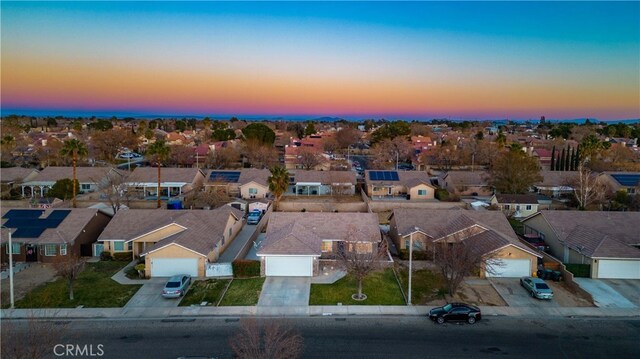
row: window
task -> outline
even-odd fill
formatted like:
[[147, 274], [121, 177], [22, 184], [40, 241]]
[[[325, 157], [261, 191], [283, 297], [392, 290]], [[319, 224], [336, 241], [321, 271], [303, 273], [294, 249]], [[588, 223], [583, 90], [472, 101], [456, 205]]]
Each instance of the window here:
[[60, 247], [60, 255], [67, 255], [67, 244], [61, 244]]
[[323, 241], [322, 244], [322, 252], [330, 252], [332, 251], [332, 247], [333, 243], [332, 241]]
[[[13, 254], [20, 254], [20, 243], [12, 243], [12, 250]], [[9, 254], [9, 247], [7, 243], [6, 248], [6, 253]]]
[[519, 211], [520, 209], [520, 205], [516, 205], [516, 211]]
[[636, 191], [635, 188], [627, 188], [627, 193], [630, 194], [635, 194]]
[[256, 195], [258, 192], [257, 188], [249, 188], [249, 194], [251, 194]]
[[56, 255], [57, 247], [55, 244], [45, 244], [44, 247], [45, 256], [54, 256]]
[[91, 187], [91, 185], [89, 184], [81, 184], [80, 189], [83, 190], [89, 190]]
[[[413, 249], [416, 250], [422, 250], [424, 249], [421, 242], [418, 239], [417, 241], [414, 237], [413, 244]], [[409, 250], [410, 248], [410, 239], [406, 238], [408, 239], [405, 239], [405, 246], [406, 250]]]
[[418, 195], [421, 196], [426, 196], [427, 194], [427, 190], [418, 190]]
[[503, 209], [508, 210], [510, 209], [510, 205], [506, 204], [504, 206], [503, 204]]
[[133, 242], [129, 242], [128, 245], [128, 249], [129, 251], [133, 250]]
[[116, 251], [124, 251], [124, 242], [122, 241], [114, 241], [113, 244], [113, 250]]
[[370, 253], [371, 251], [371, 243], [368, 243], [358, 242], [350, 245], [350, 250], [353, 251], [355, 250], [356, 253]]
[[228, 237], [231, 238], [232, 234], [232, 228], [229, 228], [228, 231]]
[[532, 209], [532, 205], [526, 205], [526, 210], [528, 211]]

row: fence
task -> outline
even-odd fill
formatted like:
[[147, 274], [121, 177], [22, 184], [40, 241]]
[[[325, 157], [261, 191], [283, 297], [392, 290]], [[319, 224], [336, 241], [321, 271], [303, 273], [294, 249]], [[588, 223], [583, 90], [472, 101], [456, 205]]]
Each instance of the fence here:
[[233, 273], [232, 264], [230, 263], [207, 263], [206, 268], [206, 277], [232, 277]]

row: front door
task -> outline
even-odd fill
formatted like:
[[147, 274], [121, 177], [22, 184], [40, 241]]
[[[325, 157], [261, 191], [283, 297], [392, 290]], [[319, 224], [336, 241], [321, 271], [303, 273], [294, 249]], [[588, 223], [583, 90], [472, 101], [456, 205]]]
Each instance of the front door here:
[[29, 262], [37, 262], [37, 246], [35, 245], [31, 245], [27, 244], [25, 247], [26, 253], [26, 261]]

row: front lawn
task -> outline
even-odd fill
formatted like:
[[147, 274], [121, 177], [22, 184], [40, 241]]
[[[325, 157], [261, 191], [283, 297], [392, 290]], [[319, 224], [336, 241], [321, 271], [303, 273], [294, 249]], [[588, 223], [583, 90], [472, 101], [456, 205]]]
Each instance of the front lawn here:
[[209, 279], [203, 280], [195, 281], [191, 286], [184, 297], [182, 299], [179, 306], [183, 306], [198, 305], [206, 300], [208, 306], [215, 306], [219, 301], [225, 288], [226, 288], [230, 280], [226, 279]]
[[[426, 304], [436, 299], [441, 299], [447, 292], [444, 278], [439, 274], [426, 269], [414, 270], [412, 277], [412, 304]], [[403, 289], [408, 296], [408, 270], [404, 267], [398, 270], [399, 278], [402, 284]]]
[[123, 307], [141, 286], [137, 285], [121, 285], [110, 278], [126, 265], [126, 262], [112, 261], [102, 261], [95, 263], [87, 263], [83, 271], [74, 283], [74, 301], [69, 300], [67, 281], [59, 278], [53, 282], [47, 283], [26, 294], [24, 298], [16, 303], [16, 308], [73, 308], [81, 305], [92, 308], [113, 307]]
[[256, 278], [251, 278], [243, 279], [237, 278], [232, 281], [219, 306], [253, 306], [257, 305], [265, 278], [263, 277], [258, 277]]
[[348, 275], [332, 284], [311, 284], [309, 305], [335, 305], [339, 303], [346, 305], [406, 305], [392, 270], [390, 268], [370, 274], [363, 282], [363, 293], [367, 295], [367, 299], [363, 301], [355, 301], [351, 296], [357, 293], [357, 282], [353, 277]]

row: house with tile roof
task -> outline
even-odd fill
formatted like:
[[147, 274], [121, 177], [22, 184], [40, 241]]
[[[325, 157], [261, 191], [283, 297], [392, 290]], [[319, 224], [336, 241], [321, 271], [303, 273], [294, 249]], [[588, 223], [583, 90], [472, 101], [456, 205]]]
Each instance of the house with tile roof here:
[[268, 179], [272, 173], [267, 169], [244, 168], [236, 170], [210, 170], [206, 176], [207, 180], [204, 184], [205, 190], [211, 191], [216, 190], [221, 190], [230, 196], [245, 199], [257, 199], [268, 198], [270, 194], [268, 183]]
[[119, 210], [97, 240], [103, 245], [103, 250], [112, 254], [124, 252], [131, 254], [132, 258], [144, 257], [145, 261], [145, 272], [147, 277], [165, 277], [182, 274], [200, 277], [205, 277], [207, 263], [216, 262], [218, 258], [235, 238], [243, 224], [243, 212], [230, 206], [222, 206], [213, 210], [183, 210], [179, 211], [134, 209]]
[[261, 274], [267, 276], [294, 276], [311, 277], [319, 274], [319, 261], [324, 259], [333, 260], [339, 251], [348, 251], [371, 252], [379, 244], [382, 239], [377, 215], [373, 213], [364, 213], [300, 212], [292, 213], [274, 212], [270, 215], [265, 239], [260, 243], [257, 254], [261, 261]]
[[8, 237], [10, 232], [12, 237], [13, 253], [13, 261], [18, 262], [29, 262], [52, 263], [63, 261], [70, 256], [90, 256], [95, 255], [92, 246], [111, 218], [97, 209], [84, 208], [62, 209], [18, 209], [2, 208], [2, 263], [8, 262]]
[[571, 263], [589, 265], [592, 278], [640, 279], [640, 234], [637, 229], [637, 225], [640, 221], [640, 212], [564, 211], [550, 211], [544, 210], [522, 220], [526, 233], [538, 234], [550, 248], [550, 252], [564, 263]]
[[438, 183], [441, 187], [446, 189], [450, 192], [465, 196], [469, 195], [476, 196], [487, 196], [493, 194], [493, 188], [487, 183], [488, 173], [485, 171], [459, 171], [457, 170], [444, 172], [438, 176]]
[[428, 200], [434, 200], [436, 187], [432, 183], [430, 177], [427, 172], [421, 171], [389, 171], [365, 170], [365, 186], [367, 195], [373, 200], [396, 199], [404, 199], [413, 201]]
[[483, 271], [482, 276], [499, 277], [518, 277], [530, 275], [537, 270], [538, 260], [541, 255], [520, 241], [506, 218], [502, 213], [495, 211], [470, 211], [458, 209], [444, 210], [416, 209], [397, 209], [393, 210], [390, 219], [390, 236], [399, 250], [408, 250], [412, 241], [414, 251], [429, 251], [435, 243], [442, 242], [459, 241], [470, 245], [481, 254], [493, 257], [501, 263], [488, 271]]
[[574, 171], [544, 171], [544, 170], [539, 173], [543, 178], [543, 180], [533, 185], [534, 192], [554, 198], [568, 198], [572, 196], [574, 191], [573, 185], [577, 179], [578, 172]]
[[635, 195], [640, 193], [640, 172], [603, 172], [602, 177], [603, 182], [614, 192], [623, 191], [630, 195]]
[[158, 167], [137, 167], [128, 175], [126, 184], [130, 192], [138, 197], [150, 200], [156, 200], [159, 191], [162, 199], [170, 199], [181, 195], [203, 185], [205, 178], [203, 171], [197, 168], [175, 168], [167, 167], [161, 169], [160, 188], [158, 188]]
[[539, 211], [539, 205], [538, 198], [533, 194], [496, 194], [491, 197], [490, 202], [491, 205], [496, 206], [504, 212], [507, 216], [520, 217], [526, 217]]
[[345, 195], [346, 196], [355, 194], [356, 178], [356, 173], [352, 171], [325, 171], [303, 170], [296, 170], [290, 172], [292, 179], [292, 184], [289, 191], [285, 194], [297, 196], [316, 196], [320, 195], [339, 196]]
[[[72, 179], [73, 167], [66, 167], [50, 166], [45, 168], [35, 175], [31, 176], [20, 185], [23, 197], [37, 198], [38, 197], [45, 197], [48, 190], [52, 188], [55, 183], [59, 180], [66, 179]], [[90, 193], [98, 190], [102, 181], [105, 181], [108, 176], [116, 174], [122, 175], [117, 169], [110, 167], [76, 167], [76, 178], [80, 186], [80, 190], [79, 194]]]

